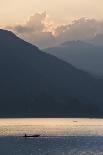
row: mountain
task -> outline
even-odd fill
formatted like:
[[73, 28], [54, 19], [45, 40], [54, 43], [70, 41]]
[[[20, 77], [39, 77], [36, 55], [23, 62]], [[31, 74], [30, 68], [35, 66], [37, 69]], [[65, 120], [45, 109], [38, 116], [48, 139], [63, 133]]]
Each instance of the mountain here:
[[48, 49], [44, 49], [44, 51], [46, 51], [48, 53], [58, 57], [59, 58], [65, 61], [70, 63], [76, 67], [80, 69], [84, 70], [97, 76], [103, 76], [103, 46], [96, 46], [92, 44], [87, 43], [80, 41], [72, 41], [70, 42], [66, 42], [57, 47], [50, 48]]
[[96, 35], [92, 40], [88, 40], [89, 42], [97, 46], [102, 46], [103, 48], [103, 34], [96, 34]]
[[32, 45], [17, 37], [16, 35], [9, 31], [4, 30], [0, 30], [0, 117], [103, 117], [103, 104], [102, 106], [103, 100], [102, 96], [103, 88], [103, 81], [98, 79], [93, 78], [92, 76], [87, 73], [82, 71], [63, 61], [53, 56], [40, 51], [37, 47]]

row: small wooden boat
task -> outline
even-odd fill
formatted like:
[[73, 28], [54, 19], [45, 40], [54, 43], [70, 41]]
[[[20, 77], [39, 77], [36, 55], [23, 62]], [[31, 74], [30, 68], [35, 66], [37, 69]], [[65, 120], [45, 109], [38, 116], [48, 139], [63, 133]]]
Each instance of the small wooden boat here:
[[36, 138], [41, 136], [38, 134], [32, 135], [28, 135], [26, 134], [22, 137], [27, 138]]

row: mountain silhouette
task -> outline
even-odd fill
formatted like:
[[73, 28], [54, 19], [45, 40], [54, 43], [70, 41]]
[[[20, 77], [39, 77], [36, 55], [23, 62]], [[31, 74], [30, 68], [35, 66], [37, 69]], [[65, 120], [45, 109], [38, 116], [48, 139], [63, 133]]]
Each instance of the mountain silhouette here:
[[102, 117], [103, 107], [102, 103], [103, 101], [102, 97], [103, 85], [103, 81], [94, 78], [87, 73], [82, 71], [63, 61], [51, 55], [41, 51], [37, 47], [32, 45], [17, 37], [16, 35], [9, 31], [0, 29], [0, 34], [0, 117]]
[[80, 41], [72, 41], [70, 42], [66, 42], [57, 47], [55, 47], [48, 49], [43, 50], [46, 51], [46, 52], [55, 56], [69, 63], [70, 63], [77, 68], [81, 69], [90, 73], [97, 76], [103, 76], [103, 46], [96, 46], [95, 44], [91, 44]]

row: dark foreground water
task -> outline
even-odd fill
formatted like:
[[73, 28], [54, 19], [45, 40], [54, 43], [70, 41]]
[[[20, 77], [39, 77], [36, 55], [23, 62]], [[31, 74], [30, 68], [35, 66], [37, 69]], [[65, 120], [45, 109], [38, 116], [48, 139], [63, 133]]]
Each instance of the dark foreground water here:
[[26, 139], [18, 137], [3, 137], [1, 138], [0, 139], [0, 155], [103, 155], [103, 137], [62, 137], [42, 138]]
[[[0, 119], [0, 155], [103, 155], [103, 119]], [[42, 137], [36, 138], [22, 138], [25, 134], [29, 135], [40, 134], [41, 136]]]

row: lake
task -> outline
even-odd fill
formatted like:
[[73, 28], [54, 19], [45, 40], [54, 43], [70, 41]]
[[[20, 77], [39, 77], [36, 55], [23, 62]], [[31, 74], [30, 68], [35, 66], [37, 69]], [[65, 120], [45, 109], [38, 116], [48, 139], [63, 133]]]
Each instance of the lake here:
[[[64, 118], [62, 119], [0, 119], [0, 154], [5, 155], [103, 155], [103, 119], [79, 119], [75, 118], [71, 119]], [[36, 134], [40, 134], [42, 136], [38, 138], [25, 138], [21, 137], [25, 134], [30, 135]]]

